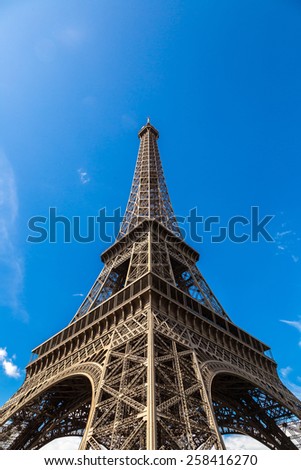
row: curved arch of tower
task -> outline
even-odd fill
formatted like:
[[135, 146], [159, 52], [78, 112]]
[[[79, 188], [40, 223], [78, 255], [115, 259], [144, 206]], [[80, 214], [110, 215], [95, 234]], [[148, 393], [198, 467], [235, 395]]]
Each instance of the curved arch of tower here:
[[248, 434], [272, 449], [301, 449], [301, 402], [279, 381], [276, 362], [267, 355], [269, 347], [232, 322], [197, 267], [198, 253], [183, 240], [170, 202], [157, 143], [159, 132], [149, 122], [139, 131], [140, 146], [130, 196], [117, 241], [101, 255], [104, 266], [87, 296], [68, 326], [33, 350], [33, 360], [27, 365], [25, 383], [0, 410], [0, 449], [37, 449], [58, 436], [82, 435], [81, 449], [224, 449], [222, 434], [237, 433]]

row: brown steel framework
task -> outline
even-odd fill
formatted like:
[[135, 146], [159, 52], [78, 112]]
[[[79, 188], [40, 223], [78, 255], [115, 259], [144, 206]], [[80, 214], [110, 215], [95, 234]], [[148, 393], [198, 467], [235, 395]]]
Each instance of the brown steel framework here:
[[104, 267], [70, 324], [34, 350], [33, 360], [27, 365], [25, 382], [17, 392], [0, 410], [0, 443], [2, 449], [38, 449], [56, 437], [75, 435], [82, 436], [80, 449], [224, 449], [222, 435], [226, 433], [241, 433], [254, 437], [272, 449], [296, 449], [301, 447], [300, 427], [301, 403], [280, 381], [274, 360], [267, 355], [269, 347], [232, 323], [197, 267], [198, 253], [183, 241], [170, 201], [157, 145], [158, 132], [149, 122], [139, 131], [140, 145], [132, 187], [126, 211], [117, 240], [102, 256]]

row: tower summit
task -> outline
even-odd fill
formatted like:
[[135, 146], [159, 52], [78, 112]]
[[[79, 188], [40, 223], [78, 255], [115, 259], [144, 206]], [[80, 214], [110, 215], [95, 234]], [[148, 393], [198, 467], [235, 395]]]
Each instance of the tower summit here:
[[197, 267], [198, 253], [183, 240], [170, 202], [157, 144], [159, 133], [149, 121], [139, 132], [140, 145], [129, 200], [116, 242], [102, 254], [103, 269], [69, 325], [33, 350], [34, 358], [27, 366], [25, 383], [0, 410], [0, 445], [5, 449], [38, 449], [55, 438], [70, 435], [82, 436], [80, 449], [224, 449], [223, 434], [240, 433], [253, 437], [272, 449], [296, 449], [301, 447], [300, 431], [301, 403], [279, 380], [275, 362], [267, 354], [268, 346], [234, 324], [224, 310]]
[[119, 234], [118, 239], [127, 234], [143, 220], [147, 219], [156, 220], [177, 236], [181, 236], [179, 229], [170, 200], [165, 180], [157, 143], [159, 136], [159, 132], [150, 123], [149, 117], [146, 125], [142, 127], [138, 134], [140, 140], [140, 144], [136, 166], [131, 190], [126, 210]]

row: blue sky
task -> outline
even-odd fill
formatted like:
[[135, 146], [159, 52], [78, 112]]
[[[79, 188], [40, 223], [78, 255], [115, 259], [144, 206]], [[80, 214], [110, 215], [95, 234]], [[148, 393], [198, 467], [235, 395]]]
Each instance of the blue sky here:
[[172, 0], [144, 2], [136, 0], [2, 1], [0, 7], [0, 295], [1, 320], [0, 343], [0, 403], [4, 403], [22, 383], [31, 350], [69, 322], [89, 289], [101, 268], [99, 254], [109, 246], [99, 240], [90, 244], [64, 243], [61, 236], [56, 243], [31, 244], [26, 241], [29, 234], [27, 221], [35, 215], [47, 216], [49, 207], [56, 207], [60, 215], [85, 217], [96, 215], [102, 206], [110, 213], [118, 206], [125, 210], [138, 148], [137, 132], [149, 116], [160, 133], [159, 147], [175, 214], [185, 217], [194, 206], [202, 216], [218, 215], [224, 223], [235, 215], [249, 216], [251, 206], [259, 206], [261, 215], [275, 215], [268, 228], [275, 241], [237, 244], [229, 241], [214, 245], [207, 236], [203, 244], [191, 242], [201, 254], [199, 268], [233, 321], [271, 346], [281, 377], [294, 392], [301, 396], [301, 308], [300, 304], [301, 254], [300, 190], [301, 120], [301, 5], [294, 0], [227, 0]]

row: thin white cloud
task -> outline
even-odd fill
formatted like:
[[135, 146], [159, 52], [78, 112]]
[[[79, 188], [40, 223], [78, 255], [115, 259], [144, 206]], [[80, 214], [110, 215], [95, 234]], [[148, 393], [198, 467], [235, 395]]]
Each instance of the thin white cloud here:
[[135, 129], [139, 128], [139, 125], [136, 116], [129, 114], [124, 114], [121, 116], [121, 120], [123, 127], [125, 127], [127, 129]]
[[287, 377], [290, 373], [291, 371], [292, 373], [292, 368], [290, 366], [286, 366], [288, 367], [282, 368], [280, 369], [280, 373], [283, 378], [287, 378]]
[[298, 321], [281, 320], [280, 321], [282, 322], [289, 325], [294, 327], [295, 328], [300, 332], [301, 332], [301, 319]]
[[41, 450], [77, 450], [79, 447], [81, 441], [81, 437], [75, 436], [70, 436], [66, 437], [60, 438], [55, 439], [41, 448]]
[[17, 365], [13, 363], [13, 358], [9, 358], [8, 355], [6, 348], [0, 348], [0, 364], [2, 367], [5, 375], [12, 378], [19, 378], [21, 374], [19, 369]]
[[[277, 231], [274, 236], [274, 240], [276, 245], [276, 255], [285, 255], [289, 256], [294, 263], [298, 262], [300, 258], [298, 254], [297, 254], [299, 249], [298, 242], [300, 239], [295, 231], [287, 228], [287, 222], [281, 224], [281, 229]], [[283, 215], [283, 213], [280, 214]]]
[[43, 62], [48, 63], [52, 62], [55, 59], [56, 55], [56, 45], [54, 41], [50, 39], [42, 39], [36, 44], [35, 49], [35, 53], [38, 59]]
[[77, 170], [77, 172], [80, 178], [80, 182], [83, 184], [86, 184], [90, 182], [90, 178], [86, 170], [84, 170], [81, 168]]
[[263, 444], [256, 440], [248, 436], [242, 435], [233, 435], [228, 436], [225, 436], [224, 439], [225, 445], [227, 450], [238, 450], [242, 449], [251, 450], [267, 450], [267, 447]]
[[[9, 239], [8, 232], [8, 227], [15, 222], [16, 217], [18, 212], [18, 201], [17, 197], [16, 184], [14, 175], [13, 170], [4, 152], [0, 151], [0, 211], [1, 231], [1, 235], [6, 243]], [[2, 248], [1, 252], [4, 250]]]
[[299, 399], [301, 400], [301, 386], [298, 385], [290, 381], [287, 381], [286, 379], [285, 383], [286, 387]]
[[276, 237], [281, 238], [284, 236], [288, 235], [294, 232], [291, 230], [285, 230], [287, 231], [277, 232]]
[[7, 352], [5, 348], [0, 348], [0, 364], [7, 356]]
[[[288, 324], [288, 325], [293, 327], [298, 330], [301, 334], [301, 316], [300, 319], [297, 321], [283, 320], [279, 320], [283, 323]], [[298, 343], [298, 346], [301, 347], [301, 338]]]
[[[294, 395], [300, 399], [301, 399], [301, 386], [295, 383], [288, 379], [288, 377], [293, 371], [292, 367], [288, 366], [279, 370], [280, 373], [284, 380], [283, 381], [285, 385]], [[297, 381], [301, 381], [301, 377], [297, 377]]]
[[76, 26], [71, 26], [71, 25], [63, 28], [55, 34], [55, 36], [59, 43], [60, 43], [64, 46], [71, 48], [77, 47], [81, 45], [84, 41], [86, 37], [86, 34], [83, 28]]
[[19, 297], [23, 287], [23, 262], [22, 258], [18, 252], [16, 245], [14, 241], [14, 236], [16, 232], [16, 223], [18, 212], [18, 201], [16, 181], [12, 166], [4, 153], [0, 149], [0, 303], [4, 306], [11, 308], [15, 314], [19, 315], [26, 321], [27, 315], [22, 306]]
[[36, 56], [40, 61], [48, 63], [54, 61], [58, 56], [59, 51], [63, 48], [66, 50], [74, 50], [83, 44], [87, 36], [86, 29], [82, 27], [78, 26], [71, 25], [67, 25], [39, 39], [36, 44], [34, 48]]
[[76, 293], [71, 295], [75, 296], [73, 297], [82, 297], [85, 295], [82, 293]]
[[82, 100], [82, 104], [87, 108], [95, 108], [97, 105], [97, 100], [95, 96], [91, 95], [86, 95]]

